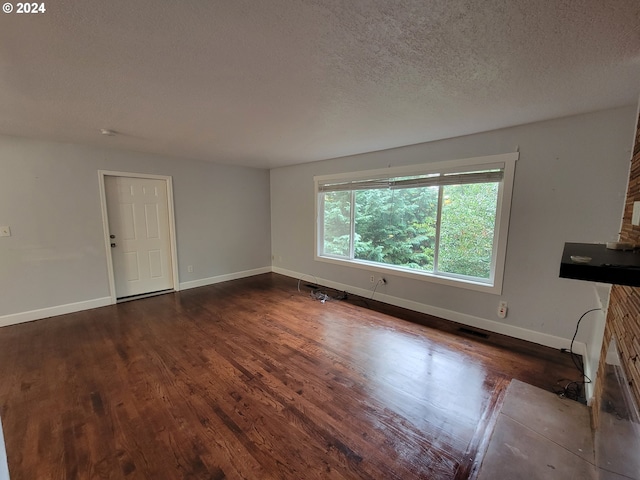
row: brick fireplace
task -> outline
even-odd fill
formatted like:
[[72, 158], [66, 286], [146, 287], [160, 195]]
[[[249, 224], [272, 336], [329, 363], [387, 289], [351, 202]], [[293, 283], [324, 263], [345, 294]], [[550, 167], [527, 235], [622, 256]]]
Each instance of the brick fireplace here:
[[[598, 371], [594, 401], [591, 410], [596, 439], [596, 453], [599, 466], [604, 467], [613, 472], [633, 478], [640, 478], [640, 429], [638, 415], [638, 405], [640, 405], [640, 287], [613, 285], [610, 296], [603, 343]], [[632, 156], [628, 188], [620, 237], [620, 241], [640, 245], [640, 226], [632, 225], [632, 211], [634, 202], [640, 201], [640, 120], [636, 126], [636, 134]]]

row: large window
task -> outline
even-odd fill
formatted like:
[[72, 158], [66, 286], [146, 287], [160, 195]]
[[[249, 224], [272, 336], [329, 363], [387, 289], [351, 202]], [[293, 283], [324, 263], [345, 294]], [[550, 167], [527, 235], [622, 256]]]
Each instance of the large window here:
[[501, 288], [512, 181], [517, 153], [456, 161], [315, 178], [318, 210], [317, 260], [344, 262], [372, 270], [392, 270], [396, 273], [471, 288], [499, 293]]

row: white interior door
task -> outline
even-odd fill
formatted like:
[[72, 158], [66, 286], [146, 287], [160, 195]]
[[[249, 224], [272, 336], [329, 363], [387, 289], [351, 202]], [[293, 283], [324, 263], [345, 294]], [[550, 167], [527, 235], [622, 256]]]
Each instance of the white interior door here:
[[105, 193], [116, 297], [120, 298], [160, 291], [174, 288], [173, 279], [167, 184], [166, 180], [115, 176], [105, 176]]

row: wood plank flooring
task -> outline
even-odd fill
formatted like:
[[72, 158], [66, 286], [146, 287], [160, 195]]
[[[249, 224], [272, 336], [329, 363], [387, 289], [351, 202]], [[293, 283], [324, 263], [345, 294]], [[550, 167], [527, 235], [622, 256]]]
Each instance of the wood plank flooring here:
[[443, 327], [441, 321], [422, 315], [415, 324], [347, 301], [320, 302], [297, 290], [296, 280], [272, 273], [0, 329], [0, 410], [12, 480], [55, 479], [462, 479], [475, 477], [506, 388], [512, 377], [550, 390], [560, 378], [578, 379], [569, 359], [558, 352], [515, 342], [506, 347], [428, 327], [430, 323]]

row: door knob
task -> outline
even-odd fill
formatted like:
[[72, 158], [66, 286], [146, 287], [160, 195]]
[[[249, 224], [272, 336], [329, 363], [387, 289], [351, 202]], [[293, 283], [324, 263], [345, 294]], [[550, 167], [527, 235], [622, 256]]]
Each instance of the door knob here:
[[111, 248], [115, 248], [117, 246], [116, 243], [111, 243], [110, 246], [111, 244]]

